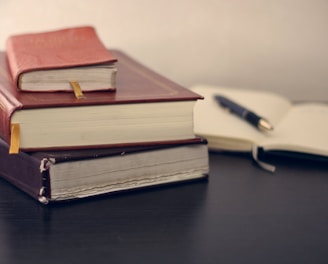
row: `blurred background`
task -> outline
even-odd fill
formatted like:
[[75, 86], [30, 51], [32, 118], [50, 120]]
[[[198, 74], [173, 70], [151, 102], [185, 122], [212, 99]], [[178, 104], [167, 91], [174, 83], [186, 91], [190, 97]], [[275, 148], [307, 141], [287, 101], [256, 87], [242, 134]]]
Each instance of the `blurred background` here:
[[173, 1], [161, 0], [51, 0], [0, 0], [0, 49], [5, 51], [5, 43], [8, 36], [15, 34], [46, 31], [74, 26], [91, 25], [95, 27], [103, 43], [109, 48], [121, 49], [141, 62], [178, 83], [187, 87], [197, 84], [206, 84], [278, 91], [293, 99], [313, 99], [319, 97], [328, 101], [328, 50], [328, 0], [177, 0]]

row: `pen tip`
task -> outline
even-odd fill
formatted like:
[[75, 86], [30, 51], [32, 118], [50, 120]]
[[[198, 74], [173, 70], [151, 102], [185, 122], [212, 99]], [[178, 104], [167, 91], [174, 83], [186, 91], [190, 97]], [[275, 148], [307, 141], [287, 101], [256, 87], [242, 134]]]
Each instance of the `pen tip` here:
[[260, 119], [259, 124], [258, 122], [258, 126], [261, 130], [270, 131], [271, 131], [275, 128], [265, 119]]

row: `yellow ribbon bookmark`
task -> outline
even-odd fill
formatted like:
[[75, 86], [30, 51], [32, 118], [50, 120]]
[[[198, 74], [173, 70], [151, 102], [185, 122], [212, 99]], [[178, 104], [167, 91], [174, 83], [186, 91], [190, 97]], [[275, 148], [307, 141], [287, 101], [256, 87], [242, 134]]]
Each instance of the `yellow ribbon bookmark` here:
[[17, 154], [19, 153], [20, 143], [20, 125], [18, 124], [12, 124], [11, 127], [11, 139], [9, 151], [9, 154]]
[[84, 98], [83, 92], [82, 91], [78, 82], [74, 81], [71, 81], [70, 83], [73, 89], [75, 96], [77, 99], [81, 99]]

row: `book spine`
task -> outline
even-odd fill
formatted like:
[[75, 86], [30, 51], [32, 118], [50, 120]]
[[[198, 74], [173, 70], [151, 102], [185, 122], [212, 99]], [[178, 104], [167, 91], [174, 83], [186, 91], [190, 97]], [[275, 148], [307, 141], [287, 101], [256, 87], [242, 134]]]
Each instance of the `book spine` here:
[[12, 37], [10, 37], [7, 39], [6, 46], [6, 50], [8, 65], [9, 66], [8, 69], [15, 84], [17, 84], [18, 78], [19, 69], [19, 65], [17, 63], [16, 53], [14, 51], [14, 45]]
[[2, 140], [0, 140], [0, 175], [9, 182], [30, 196], [44, 204], [48, 203], [48, 198], [50, 194], [50, 186], [46, 183], [48, 182], [47, 171], [42, 171], [40, 167], [40, 160], [22, 152], [18, 153], [20, 154], [12, 155], [8, 154], [8, 145]]
[[[12, 78], [10, 76], [8, 67], [0, 68], [0, 119], [1, 117], [0, 126], [0, 136], [8, 142], [10, 141], [10, 121], [11, 117], [15, 110], [22, 108], [22, 103], [16, 99], [16, 92], [17, 94], [16, 88], [13, 84]], [[7, 65], [5, 56], [0, 56], [0, 65]]]

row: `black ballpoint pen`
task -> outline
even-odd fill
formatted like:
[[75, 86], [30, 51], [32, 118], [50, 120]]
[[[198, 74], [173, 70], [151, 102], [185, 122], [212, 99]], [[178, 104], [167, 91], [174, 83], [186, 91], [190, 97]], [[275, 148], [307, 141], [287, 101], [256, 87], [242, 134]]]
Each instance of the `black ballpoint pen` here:
[[223, 107], [228, 109], [254, 126], [261, 130], [268, 131], [273, 130], [273, 126], [271, 125], [269, 121], [253, 112], [238, 104], [223, 96], [219, 95], [215, 95], [215, 98], [218, 103]]

